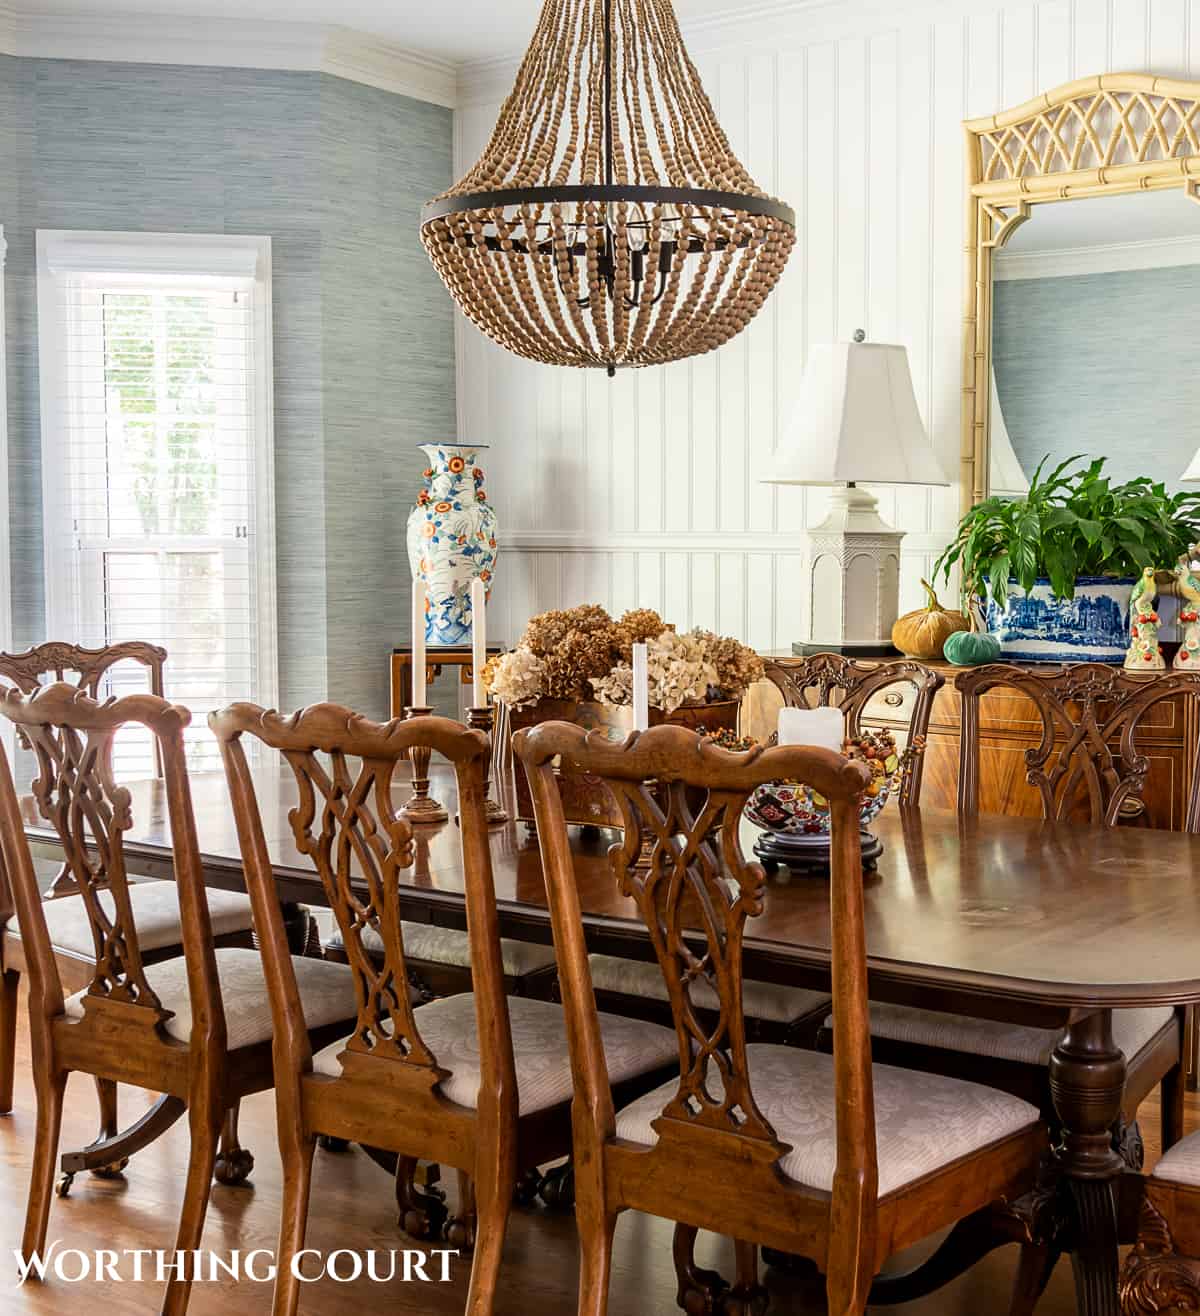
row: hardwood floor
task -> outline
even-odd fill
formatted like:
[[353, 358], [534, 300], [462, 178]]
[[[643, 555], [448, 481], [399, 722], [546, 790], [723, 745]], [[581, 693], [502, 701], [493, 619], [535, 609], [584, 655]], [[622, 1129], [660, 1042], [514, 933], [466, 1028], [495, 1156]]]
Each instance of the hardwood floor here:
[[[24, 1316], [99, 1311], [108, 1316], [145, 1316], [157, 1312], [162, 1286], [151, 1278], [136, 1284], [127, 1258], [119, 1264], [124, 1281], [18, 1283], [13, 1251], [20, 1242], [35, 1116], [24, 1031], [19, 1041], [16, 1107], [11, 1117], [0, 1117], [0, 1313]], [[187, 1126], [182, 1122], [130, 1164], [123, 1180], [105, 1181], [81, 1174], [67, 1198], [53, 1203], [49, 1238], [90, 1253], [97, 1249], [171, 1248], [177, 1221], [187, 1152]], [[318, 1150], [308, 1244], [327, 1253], [339, 1248], [398, 1250], [414, 1247], [396, 1230], [390, 1180], [358, 1150], [339, 1155]], [[536, 1209], [513, 1211], [496, 1316], [526, 1316], [533, 1304], [548, 1316], [570, 1316], [575, 1311], [576, 1248], [573, 1218]], [[235, 1249], [274, 1248], [281, 1195], [272, 1096], [264, 1093], [243, 1103], [242, 1140], [257, 1158], [250, 1187], [230, 1188], [214, 1185], [203, 1245], [226, 1258]], [[377, 1283], [365, 1277], [346, 1284], [326, 1278], [307, 1286], [301, 1296], [301, 1313], [341, 1316], [360, 1312], [460, 1316], [467, 1292], [468, 1262], [452, 1261], [450, 1282]], [[668, 1225], [629, 1213], [619, 1221], [610, 1316], [667, 1316], [676, 1311]], [[998, 1251], [940, 1293], [921, 1302], [877, 1310], [904, 1316], [984, 1316], [1006, 1312], [1015, 1249]], [[270, 1284], [224, 1280], [195, 1285], [190, 1308], [192, 1316], [257, 1316], [269, 1308]], [[63, 1146], [79, 1147], [95, 1136], [96, 1101], [91, 1083], [73, 1080], [67, 1095]], [[773, 1313], [821, 1313], [824, 1302], [796, 1280], [768, 1272]], [[1075, 1310], [1070, 1265], [1059, 1264], [1038, 1316], [1066, 1316]], [[699, 1260], [732, 1275], [732, 1254], [720, 1240], [703, 1238]], [[1149, 1163], [1157, 1154], [1157, 1108], [1151, 1101], [1141, 1110]], [[146, 1095], [122, 1088], [122, 1124], [150, 1104]], [[1200, 1125], [1200, 1101], [1189, 1093], [1188, 1130]]]

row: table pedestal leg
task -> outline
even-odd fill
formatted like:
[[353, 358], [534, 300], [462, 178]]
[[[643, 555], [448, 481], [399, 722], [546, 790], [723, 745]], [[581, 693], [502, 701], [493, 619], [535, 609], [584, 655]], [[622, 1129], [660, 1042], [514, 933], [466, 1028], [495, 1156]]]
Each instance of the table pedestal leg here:
[[1112, 1143], [1112, 1128], [1119, 1118], [1126, 1073], [1126, 1060], [1113, 1041], [1111, 1010], [1102, 1010], [1069, 1024], [1049, 1063], [1050, 1092], [1063, 1130], [1055, 1155], [1062, 1178], [1063, 1205], [1070, 1214], [1069, 1239], [1076, 1282], [1077, 1308], [1080, 1316], [1119, 1316], [1117, 1284], [1118, 1254], [1117, 1182], [1126, 1167]]

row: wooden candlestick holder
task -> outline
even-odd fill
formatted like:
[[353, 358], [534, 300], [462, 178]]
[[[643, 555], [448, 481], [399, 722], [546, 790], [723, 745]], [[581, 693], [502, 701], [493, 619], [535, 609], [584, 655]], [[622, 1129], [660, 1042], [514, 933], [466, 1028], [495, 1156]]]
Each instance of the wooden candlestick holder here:
[[[448, 814], [444, 806], [430, 795], [429, 767], [432, 753], [431, 748], [417, 745], [410, 750], [413, 794], [401, 810], [402, 815], [411, 823], [440, 823], [448, 820]], [[406, 719], [430, 715], [431, 709], [427, 706], [410, 706], [405, 709]]]
[[[484, 777], [485, 815], [489, 825], [507, 823], [510, 815], [491, 796], [491, 755], [483, 764]], [[467, 723], [469, 727], [483, 731], [492, 736], [494, 728], [495, 709], [489, 705], [482, 707], [472, 707], [467, 712]]]

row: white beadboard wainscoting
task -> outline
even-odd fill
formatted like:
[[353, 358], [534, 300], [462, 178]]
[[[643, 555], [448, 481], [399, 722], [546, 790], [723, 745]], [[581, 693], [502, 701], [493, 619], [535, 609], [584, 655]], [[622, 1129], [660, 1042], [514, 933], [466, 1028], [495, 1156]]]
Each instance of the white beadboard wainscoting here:
[[[458, 428], [462, 440], [492, 445], [481, 457], [502, 529], [494, 608], [496, 634], [515, 640], [529, 614], [593, 600], [612, 609], [656, 605], [676, 625], [708, 625], [764, 647], [783, 647], [801, 633], [799, 570], [803, 530], [823, 516], [827, 491], [760, 484], [797, 392], [809, 346], [866, 331], [870, 340], [902, 342], [908, 349], [917, 400], [952, 487], [878, 489], [883, 516], [904, 531], [901, 611], [921, 602], [920, 583], [957, 520], [963, 249], [963, 118], [1006, 108], [1075, 77], [1117, 70], [1200, 77], [1200, 0], [1047, 0], [1043, 3], [849, 3], [765, 6], [737, 23], [708, 20], [684, 33], [732, 145], [761, 186], [787, 200], [797, 213], [797, 244], [779, 286], [748, 330], [717, 352], [664, 368], [604, 373], [535, 366], [504, 353], [458, 317]], [[494, 123], [514, 66], [497, 62], [463, 73], [456, 119], [456, 175], [473, 163]]]

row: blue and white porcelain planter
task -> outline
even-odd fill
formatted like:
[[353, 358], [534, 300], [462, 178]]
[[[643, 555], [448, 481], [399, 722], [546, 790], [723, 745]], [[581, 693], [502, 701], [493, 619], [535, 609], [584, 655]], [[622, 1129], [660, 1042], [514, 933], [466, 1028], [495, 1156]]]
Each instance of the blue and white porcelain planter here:
[[424, 581], [426, 588], [426, 644], [434, 647], [468, 644], [471, 633], [470, 583], [477, 577], [484, 580], [489, 597], [497, 557], [496, 516], [485, 495], [483, 471], [476, 465], [476, 456], [486, 445], [438, 444], [419, 445], [430, 463], [424, 474], [426, 483], [407, 522], [407, 546], [412, 573]]
[[1008, 597], [1003, 609], [989, 598], [985, 611], [986, 628], [999, 639], [1003, 661], [1123, 663], [1129, 642], [1129, 607], [1135, 577], [1094, 576], [1076, 578], [1074, 599], [1055, 599], [1049, 580], [1039, 578], [1027, 596], [1015, 580], [1010, 580]]

